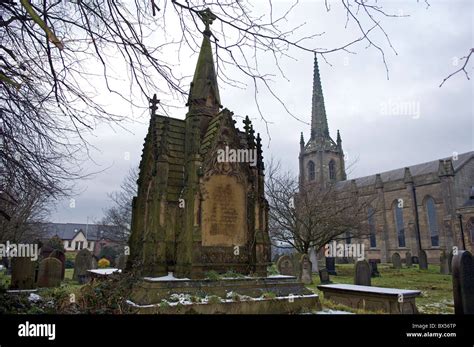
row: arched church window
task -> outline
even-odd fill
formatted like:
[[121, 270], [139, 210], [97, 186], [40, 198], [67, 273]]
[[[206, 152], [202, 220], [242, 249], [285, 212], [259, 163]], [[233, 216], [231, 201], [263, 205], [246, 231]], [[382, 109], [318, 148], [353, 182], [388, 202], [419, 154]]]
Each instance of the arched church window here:
[[396, 231], [397, 231], [398, 245], [400, 247], [405, 247], [405, 233], [403, 215], [403, 210], [398, 201], [396, 201], [395, 201], [393, 209], [394, 209], [394, 215]]
[[308, 166], [308, 176], [309, 180], [314, 180], [315, 178], [315, 165], [313, 161], [309, 161]]
[[368, 220], [370, 235], [370, 246], [371, 248], [375, 248], [376, 246], [376, 231], [374, 214], [375, 212], [373, 208], [369, 206], [368, 211]]
[[431, 245], [434, 246], [439, 246], [439, 230], [437, 220], [437, 216], [435, 204], [434, 200], [432, 197], [428, 197], [425, 202], [428, 225], [431, 241]]
[[330, 160], [329, 165], [329, 176], [330, 180], [335, 180], [336, 178], [336, 173], [335, 162], [334, 160]]

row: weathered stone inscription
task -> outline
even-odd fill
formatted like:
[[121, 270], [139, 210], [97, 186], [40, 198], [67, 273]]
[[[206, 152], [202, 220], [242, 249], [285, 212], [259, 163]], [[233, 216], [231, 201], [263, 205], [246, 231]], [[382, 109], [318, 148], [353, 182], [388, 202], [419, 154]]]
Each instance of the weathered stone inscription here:
[[246, 241], [246, 206], [245, 191], [243, 186], [237, 182], [236, 178], [229, 176], [221, 175], [217, 175], [211, 177], [205, 184], [205, 191], [202, 209], [203, 213], [202, 238], [202, 242], [204, 246], [227, 246], [244, 245]]

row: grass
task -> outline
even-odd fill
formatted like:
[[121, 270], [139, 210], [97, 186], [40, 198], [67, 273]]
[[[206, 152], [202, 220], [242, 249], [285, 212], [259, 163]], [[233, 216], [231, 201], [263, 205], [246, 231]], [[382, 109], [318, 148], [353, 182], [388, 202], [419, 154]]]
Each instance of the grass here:
[[[453, 314], [454, 312], [451, 275], [443, 275], [439, 273], [439, 265], [429, 265], [428, 270], [419, 270], [418, 267], [395, 269], [391, 268], [391, 264], [379, 264], [378, 268], [381, 275], [381, 277], [372, 278], [372, 286], [392, 288], [420, 290], [422, 293], [416, 300], [416, 304], [420, 313], [441, 314]], [[346, 284], [353, 284], [354, 276], [354, 264], [337, 264], [336, 269], [338, 275], [330, 278], [333, 283]], [[340, 308], [334, 308], [335, 304], [326, 300], [322, 299], [323, 307], [361, 313], [356, 310], [340, 305], [336, 305]], [[322, 293], [316, 287], [320, 284], [319, 275], [313, 275], [313, 285], [307, 286], [322, 297]]]

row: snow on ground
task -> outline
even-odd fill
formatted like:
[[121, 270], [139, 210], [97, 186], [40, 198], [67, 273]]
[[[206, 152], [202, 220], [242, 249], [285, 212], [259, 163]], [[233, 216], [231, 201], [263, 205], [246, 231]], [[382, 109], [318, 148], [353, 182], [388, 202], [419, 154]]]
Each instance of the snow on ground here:
[[351, 312], [343, 311], [339, 310], [325, 309], [324, 310], [316, 312], [316, 314], [354, 314]]
[[96, 269], [88, 270], [89, 272], [100, 275], [109, 275], [116, 272], [121, 273], [121, 270], [116, 268], [107, 268], [103, 269]]
[[144, 277], [145, 280], [150, 281], [156, 282], [161, 281], [182, 281], [191, 280], [188, 278], [178, 278], [174, 277], [173, 272], [169, 272], [167, 276], [157, 277]]

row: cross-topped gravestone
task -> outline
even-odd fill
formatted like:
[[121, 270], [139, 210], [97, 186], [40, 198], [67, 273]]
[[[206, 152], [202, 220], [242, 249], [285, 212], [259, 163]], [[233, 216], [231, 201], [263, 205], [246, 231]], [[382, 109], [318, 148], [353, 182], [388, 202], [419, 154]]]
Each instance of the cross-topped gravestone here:
[[158, 107], [157, 106], [160, 102], [161, 101], [157, 99], [157, 95], [155, 94], [152, 96], [154, 97], [149, 100], [150, 104], [151, 115], [156, 115], [156, 111]]
[[206, 9], [198, 12], [198, 14], [199, 16], [205, 25], [205, 29], [204, 33], [210, 33], [210, 26], [217, 17], [213, 14], [209, 8]]

